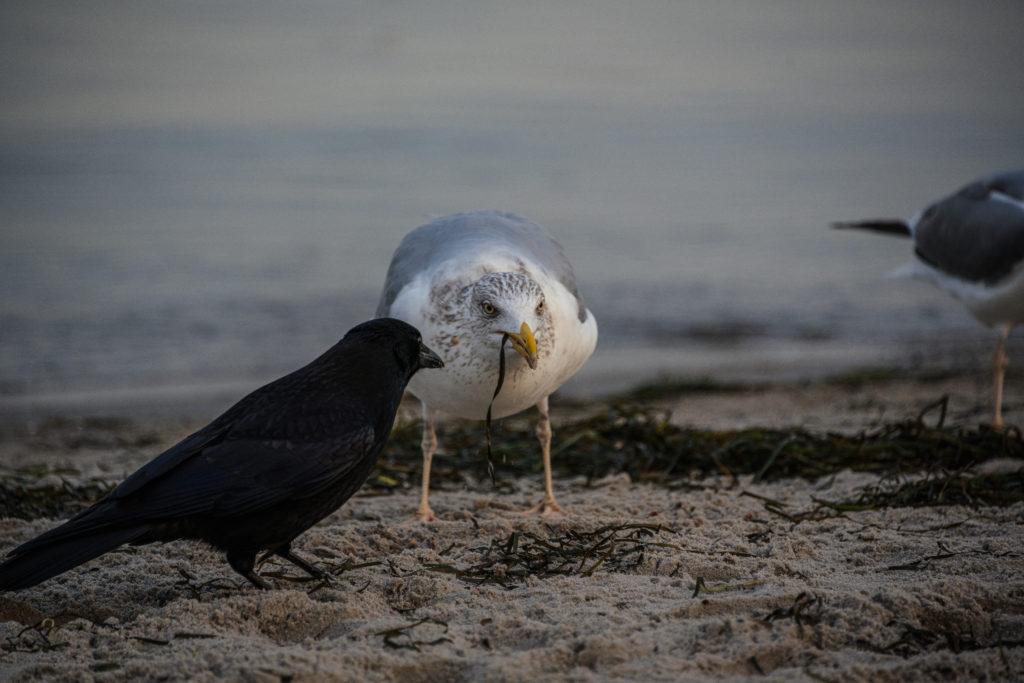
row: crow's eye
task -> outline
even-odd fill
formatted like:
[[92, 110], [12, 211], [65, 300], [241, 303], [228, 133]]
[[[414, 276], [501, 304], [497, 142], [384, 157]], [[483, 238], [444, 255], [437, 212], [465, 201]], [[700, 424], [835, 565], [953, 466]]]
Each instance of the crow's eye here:
[[484, 313], [489, 316], [493, 316], [497, 314], [498, 311], [496, 307], [488, 301], [481, 302], [481, 308]]

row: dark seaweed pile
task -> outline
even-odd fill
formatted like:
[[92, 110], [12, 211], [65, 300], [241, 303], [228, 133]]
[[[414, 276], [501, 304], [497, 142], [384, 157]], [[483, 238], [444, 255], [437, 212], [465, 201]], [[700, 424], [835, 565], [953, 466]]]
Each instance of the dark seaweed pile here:
[[[1024, 472], [995, 475], [971, 474], [974, 467], [987, 460], [1004, 457], [1024, 458], [1024, 441], [1019, 430], [997, 431], [983, 425], [976, 428], [944, 425], [945, 402], [940, 400], [928, 407], [915, 419], [892, 423], [854, 435], [812, 432], [801, 428], [781, 429], [753, 428], [738, 430], [712, 431], [674, 425], [667, 414], [636, 404], [617, 404], [589, 417], [557, 426], [552, 461], [556, 474], [584, 476], [590, 481], [625, 471], [633, 480], [675, 487], [695, 486], [709, 475], [733, 480], [741, 474], [752, 474], [757, 482], [796, 477], [814, 479], [846, 469], [877, 473], [883, 478], [882, 483], [864, 492], [855, 504], [864, 507], [959, 504], [973, 505], [1008, 505], [1024, 499]], [[445, 455], [434, 459], [431, 482], [440, 487], [474, 485], [487, 479], [483, 429], [479, 425], [464, 422], [445, 426], [441, 435]], [[530, 422], [510, 420], [494, 425], [493, 437], [497, 484], [541, 470], [539, 450]], [[398, 427], [368, 486], [379, 491], [415, 485], [420, 466], [420, 424], [416, 423]], [[923, 474], [926, 478], [902, 483], [907, 476]]]
[[[754, 475], [755, 482], [797, 477], [814, 479], [848, 469], [879, 474], [880, 483], [863, 489], [856, 499], [839, 503], [849, 509], [926, 505], [1008, 505], [1024, 499], [1024, 473], [978, 474], [975, 466], [994, 458], [1024, 458], [1024, 441], [1019, 430], [997, 431], [988, 427], [946, 426], [944, 399], [926, 407], [917, 418], [895, 422], [859, 434], [817, 433], [800, 428], [783, 429], [753, 428], [717, 431], [680, 426], [670, 422], [669, 415], [636, 402], [616, 403], [590, 416], [557, 425], [552, 457], [556, 475], [584, 476], [589, 481], [625, 471], [633, 481], [676, 487], [698, 487], [710, 475], [734, 484], [739, 475]], [[0, 473], [0, 516], [30, 518], [71, 516], [106, 493], [115, 482], [76, 479], [71, 472], [57, 473], [38, 470]], [[491, 486], [487, 465], [485, 425], [461, 420], [439, 428], [444, 451], [433, 462], [431, 483], [440, 488]], [[380, 495], [419, 484], [421, 424], [416, 422], [397, 426], [382, 457], [364, 488], [364, 494]], [[492, 424], [496, 486], [506, 489], [515, 478], [541, 472], [541, 460], [531, 421], [513, 418]], [[53, 484], [54, 474], [63, 475], [59, 484]]]

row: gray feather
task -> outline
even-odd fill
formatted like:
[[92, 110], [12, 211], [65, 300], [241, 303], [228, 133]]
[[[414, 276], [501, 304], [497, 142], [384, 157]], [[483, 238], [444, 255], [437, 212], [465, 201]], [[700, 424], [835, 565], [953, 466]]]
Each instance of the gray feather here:
[[989, 176], [965, 186], [952, 195], [936, 202], [925, 209], [914, 227], [915, 251], [922, 260], [936, 268], [965, 280], [994, 285], [1011, 273], [1024, 258], [1024, 210], [1018, 205], [992, 197], [997, 192], [1024, 202], [1024, 170]]
[[393, 303], [403, 288], [420, 274], [445, 261], [477, 253], [481, 250], [505, 250], [521, 255], [538, 264], [574, 295], [578, 306], [577, 316], [581, 322], [586, 320], [587, 312], [577, 287], [572, 267], [561, 245], [541, 226], [515, 214], [495, 211], [472, 211], [444, 217], [415, 229], [405, 237], [393, 255], [376, 312], [377, 317], [387, 316]]

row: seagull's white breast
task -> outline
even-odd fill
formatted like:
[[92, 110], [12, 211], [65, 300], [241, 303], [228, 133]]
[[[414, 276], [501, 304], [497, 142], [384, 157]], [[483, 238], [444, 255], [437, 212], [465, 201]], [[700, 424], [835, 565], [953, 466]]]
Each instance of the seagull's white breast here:
[[497, 418], [517, 413], [536, 404], [552, 393], [581, 368], [596, 347], [598, 325], [589, 310], [584, 321], [578, 319], [576, 297], [557, 281], [513, 254], [502, 258], [489, 254], [486, 263], [445, 263], [413, 280], [398, 294], [390, 309], [390, 315], [409, 322], [419, 329], [427, 346], [435, 350], [445, 362], [445, 369], [416, 374], [407, 388], [429, 407], [463, 418], [484, 419], [498, 380], [501, 336], [493, 333], [481, 334], [472, 329], [470, 311], [449, 305], [462, 289], [489, 272], [520, 272], [532, 277], [544, 292], [546, 316], [525, 320], [534, 331], [538, 349], [538, 366], [531, 370], [524, 359], [506, 343], [505, 352], [506, 367], [502, 389], [494, 402], [492, 416]]

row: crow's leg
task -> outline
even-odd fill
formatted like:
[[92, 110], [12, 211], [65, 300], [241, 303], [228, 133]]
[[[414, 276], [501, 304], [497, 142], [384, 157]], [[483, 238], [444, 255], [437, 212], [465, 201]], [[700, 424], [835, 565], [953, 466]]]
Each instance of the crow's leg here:
[[291, 550], [290, 545], [268, 552], [263, 559], [265, 559], [267, 555], [274, 554], [290, 562], [315, 578], [327, 581], [332, 581], [333, 577], [331, 574], [312, 565], [296, 555]]
[[227, 554], [227, 560], [230, 566], [239, 574], [245, 578], [255, 586], [260, 589], [266, 590], [272, 588], [269, 584], [256, 574], [254, 570], [255, 558], [255, 552], [237, 551], [229, 551]]

